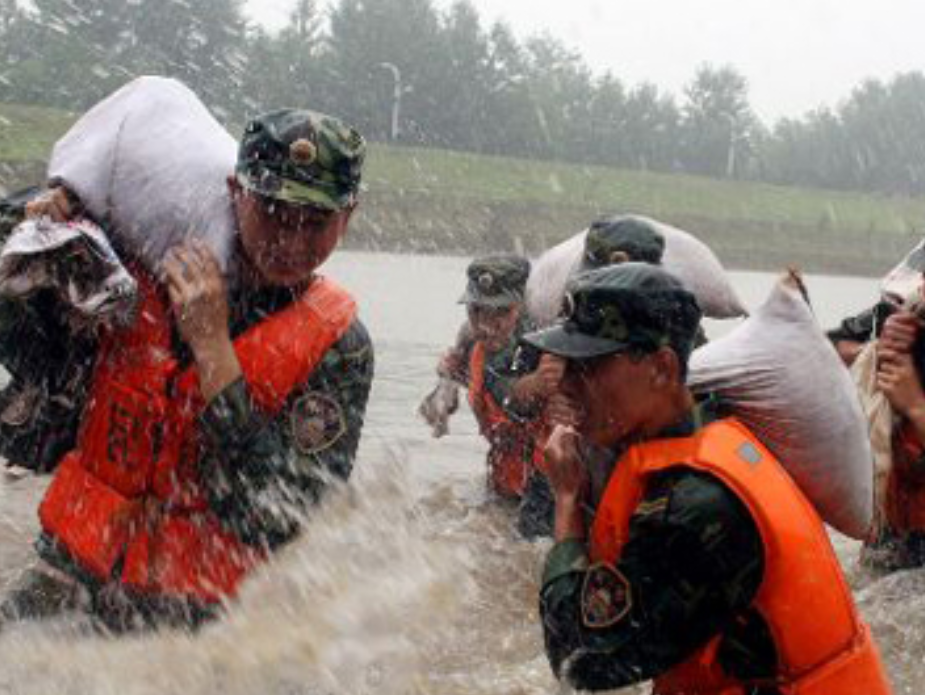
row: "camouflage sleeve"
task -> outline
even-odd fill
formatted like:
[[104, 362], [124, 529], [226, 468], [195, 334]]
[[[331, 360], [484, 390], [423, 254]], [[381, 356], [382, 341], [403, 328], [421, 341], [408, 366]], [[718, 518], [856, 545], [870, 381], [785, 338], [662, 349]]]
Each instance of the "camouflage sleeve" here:
[[854, 316], [844, 319], [836, 329], [828, 331], [827, 335], [832, 342], [840, 342], [844, 341], [862, 343], [866, 343], [875, 337], [879, 327], [892, 311], [892, 307], [884, 301]]
[[490, 361], [486, 364], [485, 377], [485, 385], [494, 400], [511, 420], [522, 423], [537, 417], [538, 409], [535, 403], [521, 403], [512, 397], [514, 387], [517, 381], [533, 372], [539, 364], [540, 353], [528, 345], [522, 344], [515, 351], [509, 363], [505, 362]]
[[475, 339], [468, 319], [463, 322], [458, 330], [456, 340], [450, 351], [457, 355], [457, 368], [450, 373], [446, 374], [446, 376], [461, 386], [466, 387], [469, 380], [469, 368], [472, 351], [475, 345]]
[[[763, 575], [763, 556], [759, 533], [743, 504], [721, 484], [711, 477], [684, 470], [657, 475], [631, 517], [629, 540], [617, 565], [590, 564], [584, 543], [572, 540], [554, 545], [547, 559], [540, 599], [547, 655], [557, 676], [580, 690], [599, 690], [617, 688], [649, 679], [687, 658], [751, 603]], [[759, 639], [743, 639], [755, 661], [773, 670], [774, 656]]]
[[245, 382], [241, 379], [232, 384], [210, 403], [200, 420], [207, 444], [203, 475], [211, 505], [226, 525], [247, 543], [274, 547], [291, 539], [297, 532], [306, 512], [333, 483], [346, 480], [351, 472], [359, 441], [373, 375], [374, 361], [371, 341], [363, 324], [357, 320], [330, 350], [307, 384], [293, 392], [282, 412], [274, 418], [266, 418], [254, 408]]

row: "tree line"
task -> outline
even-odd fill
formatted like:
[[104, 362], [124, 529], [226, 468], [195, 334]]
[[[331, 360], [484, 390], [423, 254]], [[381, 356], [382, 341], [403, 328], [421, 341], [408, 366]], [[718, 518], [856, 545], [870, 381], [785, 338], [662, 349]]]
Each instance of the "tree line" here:
[[[594, 74], [579, 55], [548, 34], [519, 41], [505, 23], [485, 24], [467, 0], [440, 11], [431, 0], [338, 0], [322, 17], [317, 0], [293, 0], [287, 25], [276, 33], [245, 21], [240, 0], [33, 0], [28, 7], [16, 0], [0, 0], [0, 101], [48, 105], [79, 112], [137, 74], [165, 74], [183, 79], [226, 122], [239, 123], [256, 112], [285, 105], [305, 106], [339, 115], [357, 126], [372, 139], [485, 153], [788, 184], [909, 194], [925, 192], [925, 76], [915, 71], [884, 82], [871, 79], [857, 87], [841, 104], [767, 126], [755, 114], [749, 102], [747, 80], [731, 66], [700, 66], [678, 98], [649, 83], [629, 86], [612, 73]], [[401, 107], [397, 125], [391, 120], [397, 99]]]

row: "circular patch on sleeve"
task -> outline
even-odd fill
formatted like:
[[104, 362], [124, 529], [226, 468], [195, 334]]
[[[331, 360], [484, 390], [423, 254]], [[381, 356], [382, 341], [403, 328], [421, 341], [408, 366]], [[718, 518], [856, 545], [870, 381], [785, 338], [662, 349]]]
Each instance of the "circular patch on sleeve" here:
[[341, 405], [332, 397], [322, 392], [307, 392], [296, 401], [290, 413], [291, 432], [293, 440], [298, 451], [304, 454], [315, 454], [327, 449], [336, 443], [346, 432], [346, 421]]
[[629, 614], [632, 603], [630, 583], [621, 572], [608, 563], [597, 563], [587, 570], [582, 591], [581, 605], [583, 622], [586, 627], [592, 629], [603, 629], [615, 625]]

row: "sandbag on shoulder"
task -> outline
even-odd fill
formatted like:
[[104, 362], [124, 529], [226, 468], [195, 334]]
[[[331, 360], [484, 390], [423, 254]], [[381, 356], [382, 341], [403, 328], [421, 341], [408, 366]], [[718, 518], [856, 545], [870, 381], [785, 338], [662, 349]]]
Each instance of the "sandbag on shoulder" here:
[[525, 300], [528, 314], [535, 324], [541, 328], [552, 324], [559, 314], [568, 280], [578, 269], [581, 264], [587, 229], [548, 249], [536, 260], [531, 263], [531, 269], [525, 292]]
[[[734, 290], [720, 261], [709, 247], [688, 232], [644, 216], [626, 215], [655, 229], [665, 240], [663, 266], [682, 281], [695, 294], [706, 317], [720, 319], [740, 317], [747, 314], [743, 304]], [[568, 279], [581, 266], [587, 229], [546, 250], [533, 264], [526, 290], [527, 311], [539, 327], [551, 324], [558, 315]]]
[[696, 350], [692, 356], [688, 383], [695, 393], [710, 392], [718, 394], [778, 458], [827, 523], [848, 536], [864, 540], [871, 527], [873, 511], [873, 463], [866, 423], [853, 381], [842, 362], [817, 323], [803, 295], [800, 279], [793, 274], [780, 280], [767, 300], [752, 316], [726, 336]]
[[55, 144], [48, 170], [48, 180], [62, 182], [78, 196], [90, 215], [105, 226], [115, 243], [140, 259], [151, 270], [156, 272], [167, 249], [187, 238], [199, 238], [214, 252], [222, 267], [226, 267], [232, 246], [234, 223], [226, 179], [235, 170], [236, 142], [216, 120], [193, 92], [177, 80], [155, 77], [142, 77], [132, 81], [92, 108]]

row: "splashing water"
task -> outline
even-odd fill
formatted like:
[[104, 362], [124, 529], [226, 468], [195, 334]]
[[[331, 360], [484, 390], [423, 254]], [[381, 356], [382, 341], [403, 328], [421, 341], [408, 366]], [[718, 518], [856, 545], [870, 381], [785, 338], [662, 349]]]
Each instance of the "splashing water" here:
[[413, 693], [424, 677], [422, 659], [427, 647], [449, 637], [450, 619], [473, 591], [467, 553], [431, 536], [429, 527], [409, 502], [406, 475], [399, 462], [389, 462], [371, 471], [354, 489], [338, 493], [311, 518], [304, 535], [247, 584], [225, 620], [208, 626], [195, 636], [173, 631], [117, 639], [76, 633], [74, 622], [17, 626], [4, 634], [0, 644], [0, 687], [19, 693], [115, 692], [142, 695], [149, 693], [280, 693]]
[[[546, 663], [538, 614], [539, 573], [549, 542], [525, 543], [514, 538], [512, 511], [485, 499], [483, 447], [468, 413], [457, 414], [447, 437], [435, 441], [413, 412], [421, 396], [432, 386], [434, 361], [444, 339], [451, 340], [459, 316], [446, 314], [455, 304], [465, 259], [413, 259], [345, 253], [333, 274], [356, 290], [377, 343], [379, 368], [355, 474], [347, 489], [329, 496], [308, 522], [303, 536], [248, 582], [226, 617], [193, 635], [172, 631], [116, 639], [89, 633], [79, 620], [26, 624], [0, 633], [0, 693], [22, 695], [147, 694], [234, 695], [355, 695], [536, 695], [562, 692]], [[925, 632], [916, 616], [925, 610], [925, 571], [902, 572], [880, 579], [857, 567], [858, 544], [836, 535], [835, 544], [865, 618], [870, 623], [897, 693], [916, 694], [925, 675]], [[36, 530], [35, 510], [46, 481], [28, 478], [0, 481], [0, 589], [28, 563]], [[819, 307], [844, 295], [846, 288], [835, 283], [829, 295], [817, 294]], [[636, 695], [650, 691], [645, 685], [622, 691]], [[390, 302], [362, 301], [387, 293]], [[421, 315], [437, 318], [422, 328]]]

